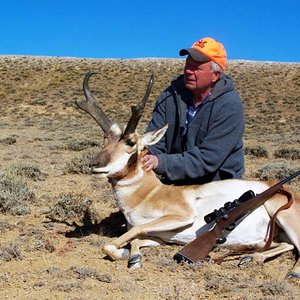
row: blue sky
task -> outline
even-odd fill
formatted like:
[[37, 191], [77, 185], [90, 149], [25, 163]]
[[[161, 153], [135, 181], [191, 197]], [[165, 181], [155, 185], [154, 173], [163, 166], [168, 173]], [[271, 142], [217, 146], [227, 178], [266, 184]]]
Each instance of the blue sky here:
[[2, 0], [0, 15], [0, 55], [30, 55], [96, 58], [138, 58], [149, 57], [178, 58], [178, 51], [182, 48], [191, 46], [194, 41], [206, 36], [210, 36], [222, 42], [226, 48], [229, 59], [241, 59], [267, 61], [300, 62], [300, 0], [254, 0], [250, 1], [236, 0], [221, 1], [181, 0], [124, 0], [88, 1], [68, 0], [30, 1]]

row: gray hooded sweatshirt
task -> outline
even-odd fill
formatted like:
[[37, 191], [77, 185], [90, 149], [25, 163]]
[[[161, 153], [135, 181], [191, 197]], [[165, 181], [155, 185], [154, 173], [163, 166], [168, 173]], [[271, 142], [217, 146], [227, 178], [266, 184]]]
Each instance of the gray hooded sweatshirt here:
[[233, 178], [240, 178], [244, 172], [244, 159], [242, 138], [244, 130], [244, 119], [243, 108], [240, 97], [234, 89], [233, 81], [229, 76], [223, 75], [216, 83], [213, 90], [190, 123], [188, 128], [188, 132], [185, 138], [181, 137], [186, 121], [187, 107], [188, 99], [192, 97], [191, 93], [184, 85], [183, 74], [173, 80], [170, 85], [158, 98], [152, 114], [152, 118], [146, 130], [148, 132], [163, 127], [167, 122], [169, 126], [167, 131], [163, 138], [156, 144], [148, 147], [150, 153], [157, 155], [159, 162], [159, 166], [154, 171], [163, 178], [166, 183], [181, 184], [198, 184], [218, 180]]

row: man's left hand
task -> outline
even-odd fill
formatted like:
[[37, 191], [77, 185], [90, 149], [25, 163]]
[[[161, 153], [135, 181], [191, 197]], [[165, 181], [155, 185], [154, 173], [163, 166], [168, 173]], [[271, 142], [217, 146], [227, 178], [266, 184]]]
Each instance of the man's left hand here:
[[153, 170], [157, 168], [159, 163], [159, 160], [157, 156], [150, 154], [146, 154], [142, 159], [142, 168], [147, 171]]

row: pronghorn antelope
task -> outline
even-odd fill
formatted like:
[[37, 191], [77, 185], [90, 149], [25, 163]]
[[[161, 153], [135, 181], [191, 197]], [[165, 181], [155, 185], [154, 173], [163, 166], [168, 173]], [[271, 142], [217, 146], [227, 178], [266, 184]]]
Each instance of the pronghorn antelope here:
[[[116, 123], [112, 123], [98, 105], [88, 83], [90, 78], [96, 72], [88, 72], [84, 78], [83, 87], [86, 100], [75, 102], [79, 107], [93, 117], [104, 131], [104, 146], [100, 153], [93, 159], [92, 166], [93, 177], [102, 178], [108, 178], [111, 185], [119, 207], [127, 220], [129, 231], [103, 247], [104, 253], [114, 260], [121, 259], [128, 259], [128, 266], [132, 268], [141, 267], [142, 256], [140, 252], [140, 247], [156, 246], [169, 242], [183, 245], [190, 242], [202, 233], [210, 229], [211, 225], [205, 223], [204, 216], [217, 208], [223, 206], [225, 202], [235, 200], [247, 190], [252, 190], [256, 193], [261, 193], [272, 184], [267, 182], [230, 179], [201, 185], [181, 186], [164, 185], [156, 176], [153, 171], [146, 172], [142, 169], [141, 159], [147, 151], [145, 147], [157, 143], [167, 130], [167, 125], [160, 129], [140, 135], [136, 132], [136, 128], [146, 102], [149, 96], [153, 82], [153, 75], [149, 82], [146, 93], [139, 105], [132, 107], [132, 114], [124, 131]], [[225, 244], [234, 249], [248, 247], [258, 251], [263, 248], [269, 220], [280, 206], [286, 203], [288, 199], [283, 195], [277, 194], [243, 220], [241, 224], [230, 233]], [[288, 209], [279, 213], [276, 217], [278, 233], [274, 239], [269, 250], [252, 254], [249, 259], [262, 262], [269, 258], [294, 248], [300, 251], [300, 197], [295, 195], [293, 205]], [[287, 276], [300, 277], [300, 261], [299, 259]], [[124, 247], [130, 242], [130, 251]], [[285, 241], [287, 236], [289, 243]], [[283, 235], [285, 239], [280, 239]]]

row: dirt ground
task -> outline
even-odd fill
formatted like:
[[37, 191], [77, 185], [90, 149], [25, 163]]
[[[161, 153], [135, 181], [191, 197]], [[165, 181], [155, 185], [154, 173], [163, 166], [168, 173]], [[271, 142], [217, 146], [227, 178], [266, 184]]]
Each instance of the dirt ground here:
[[[123, 124], [128, 120], [131, 106], [142, 98], [150, 73], [155, 73], [155, 85], [144, 115], [139, 126], [139, 132], [143, 131], [149, 119], [155, 99], [174, 75], [181, 73], [184, 60], [168, 59], [111, 60], [9, 56], [1, 56], [0, 61], [1, 78], [0, 93], [0, 231], [0, 299], [70, 299], [74, 300], [89, 299], [300, 299], [300, 279], [285, 279], [286, 274], [292, 267], [298, 254], [291, 251], [262, 264], [248, 264], [242, 267], [237, 266], [239, 260], [235, 257], [228, 259], [220, 265], [207, 261], [194, 265], [177, 265], [171, 257], [182, 247], [169, 245], [143, 250], [144, 257], [143, 268], [136, 270], [127, 269], [127, 261], [111, 261], [102, 254], [101, 247], [125, 231], [125, 221], [116, 206], [109, 183], [91, 178], [88, 168], [88, 160], [97, 150], [102, 141], [102, 133], [93, 120], [79, 111], [74, 104], [74, 100], [83, 98], [82, 82], [85, 72], [95, 70], [101, 73], [91, 79], [91, 87], [104, 109], [111, 118]], [[244, 140], [245, 144], [246, 172], [244, 177], [248, 179], [280, 179], [300, 168], [300, 64], [240, 61], [229, 61], [228, 73], [233, 77], [245, 107], [246, 128]], [[295, 179], [290, 186], [300, 194], [300, 179]], [[226, 249], [216, 248], [211, 257], [225, 253]]]

